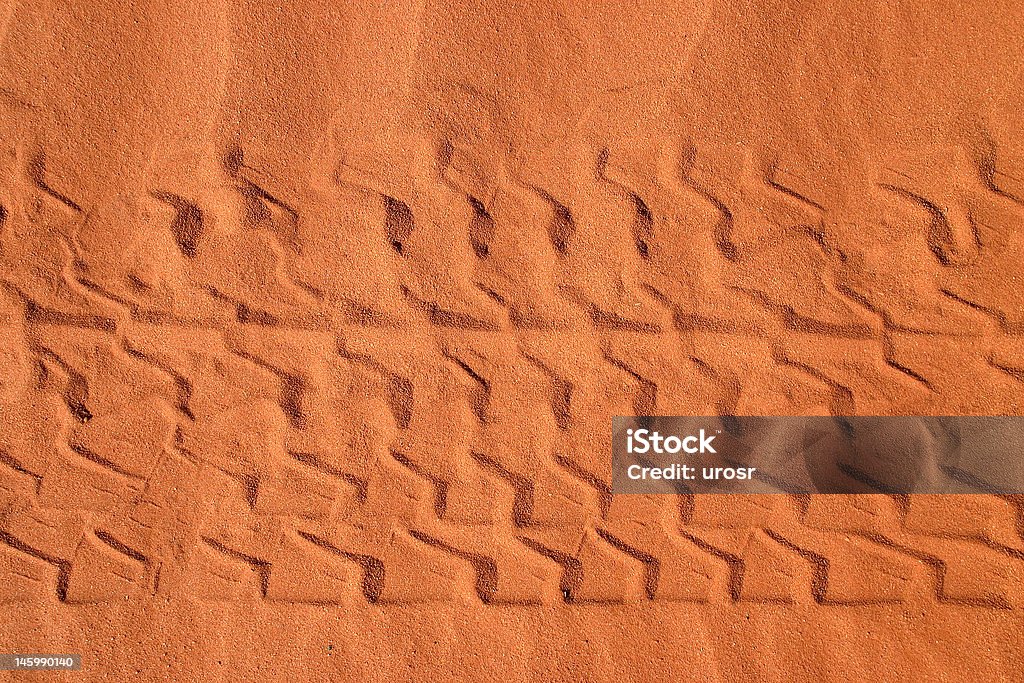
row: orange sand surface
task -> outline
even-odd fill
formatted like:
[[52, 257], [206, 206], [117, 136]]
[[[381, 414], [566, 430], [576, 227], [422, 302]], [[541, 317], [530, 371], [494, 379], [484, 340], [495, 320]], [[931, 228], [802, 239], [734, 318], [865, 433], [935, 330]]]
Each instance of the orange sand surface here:
[[1021, 414], [1024, 387], [1024, 6], [1012, 1], [637, 0], [631, 3], [547, 0], [22, 2], [0, 4], [0, 652], [82, 653], [83, 673], [7, 674], [12, 680], [541, 681], [1021, 680], [1024, 602], [1024, 499], [993, 496], [613, 496], [610, 491], [611, 415], [818, 414]]

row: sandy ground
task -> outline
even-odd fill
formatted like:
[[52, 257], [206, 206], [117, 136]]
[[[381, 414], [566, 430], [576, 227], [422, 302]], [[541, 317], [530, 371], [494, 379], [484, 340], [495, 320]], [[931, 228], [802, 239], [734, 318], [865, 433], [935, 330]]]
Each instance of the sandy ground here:
[[611, 496], [610, 416], [636, 414], [1020, 414], [1024, 395], [1024, 13], [1016, 2], [711, 2], [409, 1], [7, 2], [0, 16], [0, 652], [81, 652], [87, 672], [46, 677], [84, 680], [1020, 680], [1024, 500], [992, 496]]

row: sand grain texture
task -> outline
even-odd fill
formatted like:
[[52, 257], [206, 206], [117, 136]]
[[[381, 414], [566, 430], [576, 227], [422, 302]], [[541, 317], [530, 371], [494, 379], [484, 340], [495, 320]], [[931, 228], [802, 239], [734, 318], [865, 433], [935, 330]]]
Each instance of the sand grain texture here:
[[119, 3], [4, 3], [0, 21], [0, 652], [81, 652], [87, 673], [50, 675], [69, 680], [1020, 680], [1024, 501], [998, 496], [611, 496], [610, 417], [633, 414], [1019, 414], [1024, 405], [1024, 10], [1011, 2], [587, 2], [178, 1]]

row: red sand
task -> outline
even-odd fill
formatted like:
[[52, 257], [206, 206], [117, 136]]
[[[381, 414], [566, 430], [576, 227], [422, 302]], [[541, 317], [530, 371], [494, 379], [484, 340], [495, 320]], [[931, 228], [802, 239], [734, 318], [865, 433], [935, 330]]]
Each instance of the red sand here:
[[617, 414], [1019, 414], [1024, 396], [1024, 11], [1016, 2], [526, 3], [167, 2], [113, 3], [5, 3], [0, 81], [0, 652], [81, 652], [86, 673], [45, 675], [70, 680], [1020, 680], [1024, 501], [1009, 497], [611, 497], [609, 418]]

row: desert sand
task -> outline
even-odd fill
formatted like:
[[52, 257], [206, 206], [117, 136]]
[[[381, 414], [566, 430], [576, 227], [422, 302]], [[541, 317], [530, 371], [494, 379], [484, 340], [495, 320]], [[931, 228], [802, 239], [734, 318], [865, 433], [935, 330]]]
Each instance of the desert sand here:
[[81, 653], [82, 673], [10, 674], [12, 680], [618, 681], [1021, 680], [1024, 589], [1024, 500], [995, 496], [611, 496], [610, 429], [612, 415], [1020, 415], [1024, 396], [1024, 7], [1010, 0], [883, 2], [639, 0], [635, 3], [473, 0], [452, 2], [177, 0], [129, 3], [41, 1], [0, 6], [0, 652]]

